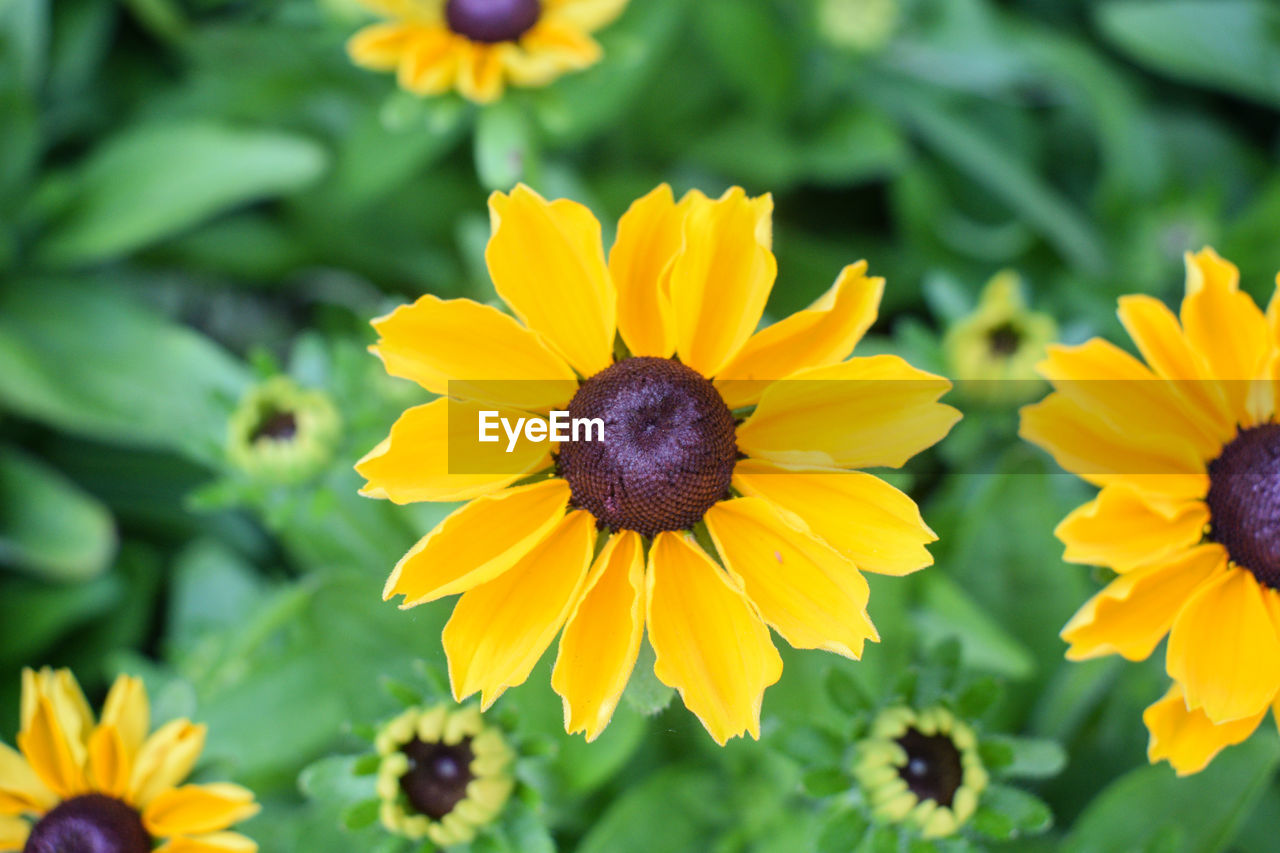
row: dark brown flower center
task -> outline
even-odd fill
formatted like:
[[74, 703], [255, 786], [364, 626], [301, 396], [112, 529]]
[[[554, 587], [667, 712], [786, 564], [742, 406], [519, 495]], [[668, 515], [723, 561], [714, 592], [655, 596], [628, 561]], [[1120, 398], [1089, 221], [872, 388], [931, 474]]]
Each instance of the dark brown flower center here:
[[899, 769], [899, 775], [919, 800], [933, 800], [941, 806], [951, 806], [955, 792], [959, 789], [963, 781], [963, 769], [959, 752], [950, 738], [944, 734], [926, 735], [914, 728], [909, 728], [897, 741], [907, 754], [907, 761]]
[[1210, 539], [1223, 545], [1234, 563], [1252, 572], [1261, 584], [1280, 590], [1280, 424], [1266, 424], [1241, 431], [1208, 466], [1210, 484], [1207, 501], [1210, 512]]
[[536, 24], [541, 14], [541, 0], [448, 0], [445, 7], [445, 16], [449, 29], [475, 42], [496, 43], [516, 40]]
[[988, 348], [993, 355], [1001, 357], [1008, 357], [1016, 352], [1021, 342], [1022, 336], [1018, 328], [1011, 323], [1007, 322], [991, 329], [987, 334]]
[[570, 417], [603, 420], [603, 441], [562, 442], [558, 458], [560, 472], [571, 487], [573, 504], [591, 512], [601, 528], [636, 531], [646, 536], [693, 527], [713, 504], [727, 496], [737, 454], [733, 414], [710, 382], [694, 370], [669, 358], [637, 357], [621, 360], [584, 382], [569, 405]]
[[467, 786], [473, 778], [471, 767], [474, 756], [471, 746], [471, 738], [465, 738], [457, 744], [430, 743], [416, 739], [400, 749], [409, 758], [409, 768], [400, 780], [401, 789], [415, 810], [435, 820], [440, 820], [451, 812], [467, 795]]
[[23, 849], [23, 853], [151, 853], [152, 840], [143, 825], [139, 813], [127, 804], [117, 799], [99, 794], [89, 794], [66, 800], [44, 815], [34, 826]]
[[295, 414], [289, 411], [267, 411], [263, 415], [261, 420], [254, 430], [250, 438], [253, 443], [265, 439], [284, 441], [292, 439], [297, 434], [297, 422]]

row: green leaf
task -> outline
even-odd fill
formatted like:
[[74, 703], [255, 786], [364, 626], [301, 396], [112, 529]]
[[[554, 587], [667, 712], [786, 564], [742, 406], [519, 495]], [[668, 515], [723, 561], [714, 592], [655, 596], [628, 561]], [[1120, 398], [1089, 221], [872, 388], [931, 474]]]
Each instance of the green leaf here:
[[192, 330], [170, 323], [133, 302], [125, 291], [111, 286], [103, 279], [83, 285], [52, 281], [30, 282], [0, 290], [0, 405], [70, 432], [110, 442], [177, 450], [195, 460], [211, 464], [222, 461], [228, 415], [248, 384], [247, 370], [224, 351]]
[[837, 664], [828, 673], [825, 683], [828, 695], [835, 706], [844, 714], [852, 715], [864, 712], [870, 707], [870, 701], [854, 678]]
[[940, 573], [929, 573], [922, 578], [923, 598], [927, 611], [918, 621], [918, 627], [928, 643], [954, 636], [960, 641], [965, 661], [969, 666], [1017, 679], [1030, 675], [1034, 669], [1034, 659], [1026, 648], [1003, 629], [1000, 624], [984, 611], [950, 578]]
[[475, 135], [475, 159], [477, 172], [483, 186], [491, 190], [508, 191], [518, 182], [531, 182], [536, 180], [537, 154], [528, 119], [521, 103], [515, 99], [506, 99], [481, 110], [478, 116]]
[[847, 809], [828, 822], [819, 835], [814, 853], [846, 853], [857, 848], [869, 827], [866, 817], [860, 812], [854, 809]]
[[357, 775], [356, 763], [363, 757], [351, 756], [332, 756], [320, 760], [304, 769], [298, 780], [299, 789], [307, 797], [326, 804], [356, 804], [374, 795], [375, 781], [368, 776]]
[[613, 802], [587, 833], [577, 848], [577, 853], [649, 853], [660, 850], [664, 853], [704, 853], [711, 848], [712, 840], [727, 818], [723, 806], [725, 791], [712, 777], [696, 768], [683, 766], [667, 766], [630, 788]]
[[665, 709], [670, 703], [675, 693], [674, 689], [664, 684], [658, 680], [653, 668], [656, 657], [649, 643], [643, 641], [636, 663], [624, 692], [623, 697], [632, 708], [647, 716], [653, 716]]
[[60, 474], [36, 459], [14, 450], [0, 447], [0, 565], [13, 566], [50, 581], [81, 581], [99, 574], [107, 568], [115, 552], [117, 539], [113, 519], [103, 505]]
[[815, 797], [824, 797], [831, 796], [846, 792], [854, 786], [853, 780], [843, 769], [835, 767], [814, 770], [805, 774], [802, 780], [802, 786], [809, 795]]
[[1167, 764], [1137, 768], [1121, 777], [1101, 792], [1075, 823], [1062, 848], [1067, 853], [1119, 853], [1145, 848], [1172, 826], [1181, 828], [1185, 834], [1180, 849], [1186, 853], [1208, 853], [1225, 849], [1268, 786], [1280, 762], [1280, 742], [1273, 732], [1259, 732], [1244, 744], [1224, 750], [1203, 772], [1180, 779]]
[[344, 809], [341, 816], [342, 826], [351, 831], [357, 831], [371, 826], [377, 822], [379, 816], [380, 800], [375, 798], [363, 801]]
[[1000, 747], [1007, 751], [1008, 759], [1000, 769], [1001, 774], [1008, 777], [1027, 778], [1045, 778], [1053, 776], [1060, 772], [1066, 762], [1067, 756], [1062, 747], [1056, 742], [1051, 740], [1027, 738], [1001, 735], [993, 735], [983, 739], [983, 748]]
[[23, 578], [0, 579], [0, 626], [22, 626], [20, 631], [6, 630], [4, 640], [0, 647], [0, 662], [10, 665], [27, 664], [35, 660], [43, 650], [72, 629], [102, 617], [118, 604], [125, 593], [124, 586], [117, 577], [106, 575], [93, 580], [68, 586], [51, 586]]
[[983, 793], [981, 800], [981, 812], [990, 812], [1002, 817], [1001, 826], [1008, 826], [1008, 833], [997, 837], [1009, 837], [1042, 833], [1051, 827], [1053, 819], [1051, 811], [1045, 803], [1033, 795], [1017, 788], [997, 784], [989, 786]]
[[55, 213], [50, 235], [37, 247], [38, 258], [51, 265], [76, 266], [117, 258], [184, 231], [234, 207], [299, 191], [317, 180], [326, 170], [328, 157], [323, 149], [305, 137], [273, 131], [252, 131], [233, 128], [208, 121], [151, 124], [133, 128], [101, 145], [74, 174], [66, 205]]
[[1143, 64], [1186, 81], [1198, 83], [1275, 106], [1280, 104], [1280, 11], [1270, 0], [1179, 0], [1155, 3], [1147, 0], [1115, 0], [1097, 7], [1098, 22], [1104, 35], [1125, 52]]

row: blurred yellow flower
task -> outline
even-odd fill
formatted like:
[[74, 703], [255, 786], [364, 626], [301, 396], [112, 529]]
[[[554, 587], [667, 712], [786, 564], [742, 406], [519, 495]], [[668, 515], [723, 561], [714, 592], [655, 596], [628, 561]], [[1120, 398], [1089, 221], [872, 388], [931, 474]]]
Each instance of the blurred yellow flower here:
[[[630, 206], [606, 262], [599, 224], [587, 208], [568, 200], [546, 201], [525, 186], [490, 198], [493, 232], [485, 255], [495, 288], [519, 321], [491, 306], [427, 296], [373, 323], [381, 337], [374, 349], [391, 372], [448, 397], [408, 410], [356, 469], [369, 481], [362, 493], [399, 502], [467, 500], [398, 563], [383, 592], [410, 607], [463, 592], [443, 635], [454, 695], [459, 701], [479, 690], [485, 707], [524, 679], [563, 627], [552, 683], [564, 700], [566, 728], [595, 738], [608, 722], [632, 672], [646, 628], [658, 679], [677, 690], [718, 743], [747, 731], [758, 737], [761, 694], [782, 672], [767, 625], [797, 648], [824, 648], [855, 658], [876, 633], [866, 613], [869, 590], [860, 570], [901, 576], [933, 562], [924, 545], [934, 539], [911, 498], [872, 475], [844, 469], [899, 465], [945, 436], [960, 414], [936, 401], [951, 385], [890, 355], [845, 360], [876, 317], [884, 281], [866, 276], [866, 263], [850, 265], [815, 306], [756, 332], [777, 271], [771, 244], [771, 197], [749, 198], [736, 187], [716, 201], [694, 190], [678, 202], [665, 184]], [[525, 442], [495, 468], [462, 438], [475, 435], [475, 414], [485, 408], [537, 420], [564, 406], [575, 417], [601, 418], [609, 425], [603, 442], [563, 442], [554, 456], [546, 444]]]
[[487, 103], [500, 98], [507, 84], [529, 88], [546, 85], [565, 73], [588, 67], [601, 59], [601, 47], [590, 35], [613, 21], [625, 7], [628, 0], [358, 0], [385, 21], [362, 29], [349, 42], [348, 51], [355, 64], [377, 71], [395, 71], [401, 88], [421, 96], [438, 95], [453, 89], [474, 102]]
[[1056, 529], [1069, 561], [1107, 566], [1119, 574], [1062, 629], [1070, 660], [1117, 653], [1133, 661], [1147, 658], [1167, 634], [1166, 670], [1175, 682], [1167, 694], [1143, 714], [1151, 735], [1148, 753], [1152, 761], [1167, 759], [1180, 774], [1201, 771], [1220, 749], [1247, 738], [1280, 695], [1280, 427], [1276, 420], [1276, 381], [1280, 373], [1280, 299], [1273, 298], [1265, 314], [1238, 286], [1238, 270], [1209, 249], [1187, 256], [1186, 291], [1179, 318], [1155, 298], [1138, 295], [1122, 297], [1118, 314], [1146, 364], [1100, 338], [1076, 347], [1052, 347], [1039, 369], [1057, 390], [1043, 401], [1023, 409], [1022, 436], [1049, 451], [1062, 466], [1101, 488], [1097, 498], [1072, 512]]
[[1022, 281], [1016, 272], [1005, 270], [993, 277], [984, 288], [976, 309], [949, 329], [944, 336], [943, 345], [952, 378], [971, 383], [966, 386], [973, 395], [999, 402], [1021, 402], [1034, 392], [1035, 383], [1025, 381], [1039, 379], [1034, 366], [1045, 355], [1045, 348], [1057, 337], [1057, 326], [1050, 315], [1029, 310], [1022, 289]]
[[424, 838], [441, 847], [468, 843], [475, 838], [478, 830], [495, 821], [515, 786], [510, 770], [516, 756], [498, 728], [485, 724], [477, 707], [455, 708], [442, 704], [410, 708], [381, 728], [374, 742], [380, 758], [377, 782], [381, 822], [387, 830], [415, 841]]
[[108, 694], [101, 717], [96, 723], [79, 685], [69, 670], [24, 670], [18, 752], [0, 742], [0, 851], [108, 850], [123, 853], [149, 853], [158, 841], [157, 853], [253, 853], [258, 846], [247, 837], [225, 830], [259, 812], [251, 791], [229, 784], [182, 785], [203, 750], [205, 729], [186, 720], [173, 720], [148, 736], [151, 709], [141, 679], [121, 675]]

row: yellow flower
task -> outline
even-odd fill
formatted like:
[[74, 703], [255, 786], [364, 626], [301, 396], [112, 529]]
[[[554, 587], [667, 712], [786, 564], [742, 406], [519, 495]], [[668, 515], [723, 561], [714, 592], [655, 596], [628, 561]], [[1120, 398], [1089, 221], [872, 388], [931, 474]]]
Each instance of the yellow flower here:
[[1199, 772], [1222, 747], [1246, 739], [1280, 693], [1280, 537], [1280, 424], [1276, 423], [1275, 383], [1280, 367], [1280, 300], [1273, 299], [1265, 315], [1239, 287], [1237, 268], [1207, 249], [1187, 257], [1186, 291], [1179, 319], [1155, 298], [1137, 295], [1120, 299], [1119, 317], [1146, 363], [1097, 338], [1077, 347], [1052, 347], [1040, 370], [1057, 391], [1022, 412], [1022, 436], [1048, 450], [1062, 466], [1102, 489], [1095, 499], [1072, 512], [1057, 528], [1068, 561], [1108, 566], [1119, 575], [1072, 618], [1061, 634], [1071, 644], [1066, 656], [1077, 660], [1115, 653], [1131, 660], [1146, 659], [1167, 634], [1166, 669], [1175, 682], [1169, 693], [1143, 715], [1151, 734], [1149, 759], [1168, 759], [1179, 773]]
[[380, 758], [377, 782], [381, 822], [387, 830], [415, 841], [424, 838], [441, 847], [471, 842], [480, 829], [496, 820], [515, 785], [510, 771], [515, 755], [498, 728], [485, 724], [477, 707], [457, 709], [440, 703], [432, 707], [412, 707], [381, 728], [374, 742]]
[[[797, 648], [824, 648], [855, 658], [877, 633], [865, 613], [869, 590], [860, 570], [901, 576], [932, 563], [924, 545], [934, 539], [911, 498], [872, 475], [842, 469], [899, 465], [946, 434], [960, 413], [936, 402], [950, 384], [889, 355], [845, 360], [875, 317], [884, 281], [866, 276], [864, 262], [847, 267], [816, 306], [756, 332], [777, 271], [770, 245], [772, 202], [733, 188], [716, 201], [694, 191], [677, 202], [665, 184], [631, 205], [606, 262], [599, 224], [585, 207], [567, 200], [548, 202], [526, 187], [492, 195], [487, 263], [498, 293], [519, 320], [477, 302], [426, 297], [373, 322], [381, 337], [374, 349], [389, 371], [449, 397], [408, 410], [356, 469], [369, 481], [362, 493], [399, 502], [470, 500], [416, 545], [396, 566], [383, 592], [410, 607], [463, 592], [442, 637], [457, 700], [481, 691], [484, 707], [525, 678], [563, 626], [552, 684], [564, 700], [566, 728], [595, 738], [608, 722], [630, 676], [646, 628], [658, 679], [675, 688], [719, 743], [746, 731], [758, 737], [761, 693], [782, 671], [767, 625]], [[599, 417], [611, 425], [604, 441], [563, 442], [554, 456], [543, 443], [524, 441], [508, 456], [496, 444], [473, 444], [480, 409], [537, 419], [566, 407], [574, 417]]]
[[973, 816], [989, 778], [979, 755], [978, 741], [972, 729], [941, 706], [918, 711], [905, 707], [888, 708], [877, 717], [867, 738], [859, 744], [854, 772], [875, 817], [882, 822], [910, 824], [925, 838], [938, 838], [953, 835]]
[[337, 411], [328, 396], [320, 391], [302, 389], [288, 376], [276, 376], [251, 389], [244, 397], [228, 422], [227, 455], [232, 464], [252, 477], [266, 481], [288, 483], [304, 479], [322, 470], [329, 460], [339, 437], [341, 424]]
[[112, 850], [121, 853], [149, 853], [159, 841], [158, 853], [254, 853], [258, 846], [248, 838], [225, 830], [259, 812], [252, 792], [231, 784], [182, 785], [204, 748], [205, 727], [175, 719], [149, 735], [150, 708], [142, 680], [120, 675], [108, 694], [101, 717], [97, 722], [78, 684], [69, 670], [24, 670], [18, 752], [0, 742], [0, 851]]
[[565, 73], [590, 67], [601, 58], [601, 47], [590, 35], [615, 19], [625, 7], [628, 0], [358, 0], [386, 21], [360, 30], [347, 45], [353, 62], [371, 70], [396, 72], [401, 88], [422, 96], [441, 94], [453, 89], [474, 102], [487, 103], [500, 98], [507, 83], [528, 88], [546, 85]]
[[1003, 271], [992, 278], [983, 290], [975, 311], [947, 330], [943, 343], [952, 376], [963, 381], [971, 380], [967, 387], [976, 395], [993, 401], [1024, 402], [1034, 392], [1032, 384], [1024, 380], [1037, 380], [1035, 366], [1057, 334], [1056, 324], [1049, 315], [1029, 310], [1023, 295], [1020, 277], [1014, 271]]

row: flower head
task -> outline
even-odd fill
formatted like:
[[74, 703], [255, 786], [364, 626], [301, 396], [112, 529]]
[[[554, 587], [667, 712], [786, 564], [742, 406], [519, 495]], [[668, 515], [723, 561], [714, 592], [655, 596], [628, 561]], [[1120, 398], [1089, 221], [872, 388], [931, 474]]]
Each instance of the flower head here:
[[965, 380], [976, 380], [970, 387], [979, 395], [996, 402], [1024, 402], [1030, 385], [1025, 380], [1036, 379], [1035, 364], [1044, 357], [1045, 349], [1057, 337], [1057, 326], [1051, 316], [1030, 310], [1023, 295], [1021, 278], [1014, 271], [1003, 271], [992, 278], [983, 289], [978, 306], [973, 312], [948, 329], [943, 344], [952, 376]]
[[872, 724], [870, 735], [859, 744], [854, 773], [872, 809], [873, 816], [882, 822], [911, 824], [926, 839], [953, 835], [974, 813], [989, 779], [978, 752], [978, 741], [972, 729], [941, 705], [918, 711], [900, 705], [880, 712]]
[[453, 89], [472, 101], [486, 103], [499, 99], [508, 83], [522, 87], [544, 86], [566, 72], [584, 69], [601, 59], [601, 48], [590, 34], [610, 23], [625, 7], [628, 0], [358, 0], [386, 21], [365, 28], [353, 37], [347, 48], [354, 63], [376, 71], [395, 71], [401, 88], [418, 95], [438, 95]]
[[380, 802], [379, 817], [385, 829], [414, 841], [425, 837], [438, 846], [469, 843], [480, 829], [497, 819], [515, 784], [509, 770], [515, 756], [499, 729], [484, 722], [477, 707], [455, 708], [443, 703], [428, 707], [411, 707], [380, 729], [374, 743], [380, 758], [377, 774], [377, 791]]
[[289, 377], [276, 376], [251, 389], [241, 401], [228, 424], [227, 450], [229, 459], [239, 469], [257, 479], [280, 482], [294, 482], [311, 476], [323, 467], [330, 457], [338, 440], [340, 423], [337, 411], [327, 395], [320, 391], [300, 389]]
[[[869, 592], [862, 570], [901, 576], [932, 563], [924, 545], [934, 539], [911, 498], [857, 467], [898, 466], [945, 435], [959, 414], [937, 401], [950, 384], [889, 355], [845, 360], [874, 319], [884, 280], [867, 277], [865, 262], [849, 266], [814, 307], [756, 332], [777, 271], [771, 248], [771, 201], [732, 189], [716, 200], [693, 191], [678, 202], [665, 184], [631, 206], [606, 262], [597, 221], [586, 208], [567, 200], [547, 202], [525, 186], [490, 198], [493, 228], [486, 259], [497, 291], [518, 319], [476, 302], [425, 297], [373, 323], [381, 337], [374, 349], [390, 371], [447, 397], [407, 411], [356, 468], [368, 481], [363, 493], [400, 502], [470, 500], [418, 543], [396, 566], [383, 592], [408, 607], [463, 592], [443, 635], [455, 699], [481, 692], [484, 707], [525, 679], [557, 634], [562, 634], [551, 683], [564, 700], [566, 728], [596, 737], [611, 718], [647, 632], [658, 680], [676, 689], [718, 742], [746, 731], [758, 737], [761, 694], [782, 672], [769, 627], [797, 648], [823, 648], [856, 658], [877, 634], [866, 612]], [[476, 442], [476, 420], [483, 411], [547, 429], [548, 410], [565, 410], [605, 424], [602, 440], [575, 439], [552, 445], [515, 439], [506, 446]]]
[[1154, 297], [1123, 296], [1118, 313], [1143, 361], [1098, 338], [1077, 347], [1052, 347], [1040, 370], [1057, 391], [1022, 412], [1022, 436], [1048, 450], [1062, 466], [1101, 488], [1096, 498], [1071, 513], [1057, 528], [1068, 561], [1106, 566], [1118, 575], [1062, 629], [1070, 660], [1117, 654], [1134, 661], [1147, 658], [1167, 634], [1166, 668], [1174, 683], [1166, 695], [1143, 714], [1151, 735], [1148, 754], [1152, 761], [1167, 759], [1180, 774], [1200, 771], [1222, 747], [1245, 740], [1280, 696], [1280, 514], [1280, 436], [1275, 395], [1280, 366], [1280, 300], [1273, 299], [1265, 314], [1239, 286], [1237, 269], [1209, 249], [1187, 256], [1186, 294], [1178, 317]]
[[250, 839], [226, 829], [258, 812], [252, 792], [231, 784], [182, 785], [203, 750], [205, 727], [178, 719], [149, 734], [150, 712], [145, 688], [139, 679], [121, 675], [109, 692], [101, 716], [97, 722], [74, 676], [67, 669], [23, 672], [21, 727], [17, 740], [20, 753], [0, 743], [0, 850], [45, 853], [70, 850], [106, 851], [110, 853], [149, 853], [157, 842], [162, 853], [193, 851], [252, 853], [258, 848]]

